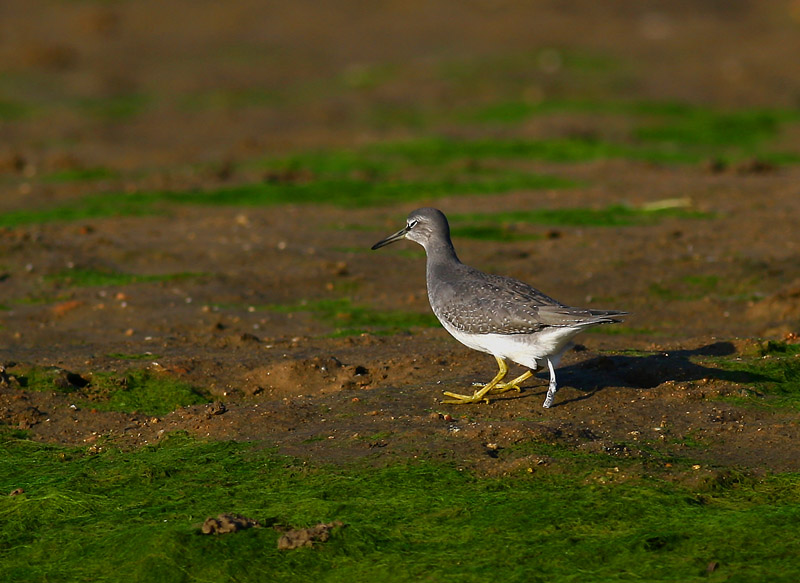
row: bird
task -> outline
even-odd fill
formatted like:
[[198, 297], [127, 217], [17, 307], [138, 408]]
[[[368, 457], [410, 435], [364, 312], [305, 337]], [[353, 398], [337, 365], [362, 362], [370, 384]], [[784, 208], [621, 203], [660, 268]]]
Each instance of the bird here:
[[[443, 212], [432, 207], [415, 209], [408, 215], [405, 227], [374, 244], [370, 249], [375, 250], [397, 241], [407, 239], [420, 244], [426, 251], [426, 284], [431, 309], [444, 328], [457, 340], [469, 348], [493, 355], [500, 371], [487, 383], [477, 383], [472, 395], [444, 391], [444, 403], [460, 404], [490, 402], [490, 397], [510, 390], [521, 391], [520, 383], [530, 378], [535, 370], [547, 366], [550, 377], [549, 384], [543, 407], [550, 408], [553, 404], [557, 388], [555, 369], [564, 353], [573, 346], [572, 338], [589, 328], [599, 325], [620, 322], [627, 312], [615, 310], [601, 310], [571, 307], [552, 298], [524, 282], [510, 277], [486, 273], [460, 262], [451, 240], [449, 224]], [[527, 371], [512, 380], [503, 382], [508, 372], [507, 360], [526, 366]]]

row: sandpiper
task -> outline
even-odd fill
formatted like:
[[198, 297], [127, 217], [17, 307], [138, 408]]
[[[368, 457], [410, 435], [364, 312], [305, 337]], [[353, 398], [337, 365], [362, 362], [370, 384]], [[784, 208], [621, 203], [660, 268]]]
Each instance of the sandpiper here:
[[[425, 248], [427, 259], [426, 279], [429, 301], [433, 312], [447, 331], [461, 343], [473, 349], [492, 354], [498, 363], [499, 371], [492, 380], [476, 389], [472, 395], [445, 392], [445, 403], [472, 403], [489, 400], [489, 396], [512, 390], [521, 391], [519, 384], [533, 375], [532, 371], [546, 365], [550, 374], [549, 388], [543, 405], [546, 409], [552, 405], [557, 388], [555, 368], [566, 350], [572, 346], [572, 338], [581, 332], [596, 325], [619, 322], [626, 312], [568, 307], [529, 285], [513, 278], [485, 273], [464, 264], [458, 259], [450, 237], [449, 224], [444, 214], [436, 208], [421, 208], [410, 212], [404, 228], [373, 245], [373, 250], [402, 239], [414, 240]], [[506, 359], [529, 368], [525, 373], [507, 382], [502, 382], [508, 371]]]

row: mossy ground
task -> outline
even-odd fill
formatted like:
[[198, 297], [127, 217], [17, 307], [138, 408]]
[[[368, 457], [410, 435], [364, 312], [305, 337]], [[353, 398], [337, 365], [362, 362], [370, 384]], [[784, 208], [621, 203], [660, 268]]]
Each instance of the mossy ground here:
[[762, 381], [747, 385], [740, 395], [728, 397], [729, 401], [750, 406], [786, 408], [800, 410], [800, 344], [775, 341], [763, 341], [756, 352], [734, 359], [719, 358], [712, 361], [725, 370], [740, 373], [757, 375]]
[[[557, 111], [599, 112], [605, 115], [645, 117], [657, 120], [635, 130], [629, 142], [612, 142], [592, 136], [547, 139], [499, 138], [458, 139], [436, 136], [373, 144], [359, 149], [315, 151], [243, 163], [243, 168], [261, 168], [265, 174], [262, 181], [199, 191], [147, 191], [128, 194], [110, 192], [86, 196], [65, 205], [33, 210], [20, 210], [0, 215], [0, 227], [53, 221], [84, 220], [112, 216], [136, 216], [167, 212], [171, 205], [261, 206], [294, 203], [363, 207], [463, 195], [484, 195], [523, 190], [560, 189], [578, 186], [576, 181], [558, 175], [544, 174], [519, 165], [532, 162], [581, 163], [600, 160], [623, 159], [659, 164], [695, 164], [713, 159], [722, 166], [753, 157], [765, 164], [794, 164], [800, 161], [800, 154], [770, 150], [769, 144], [786, 128], [798, 124], [800, 113], [786, 110], [742, 110], [727, 112], [677, 103], [640, 102], [631, 104], [554, 102], [517, 108], [502, 104], [488, 108], [487, 112], [524, 111], [531, 116]], [[616, 205], [585, 219], [579, 210], [570, 215], [558, 214], [531, 219], [550, 224], [629, 224], [640, 219], [632, 208]], [[115, 176], [113, 171], [102, 168], [60, 170], [43, 177], [44, 182], [94, 181]], [[138, 98], [100, 107], [100, 115], [131, 115], [146, 102]], [[689, 215], [690, 210], [667, 209], [653, 214]], [[494, 114], [476, 114], [478, 120], [494, 119]], [[476, 237], [485, 238], [486, 234], [478, 231]]]
[[414, 313], [397, 310], [385, 311], [370, 309], [363, 306], [354, 305], [347, 297], [338, 299], [307, 301], [294, 305], [278, 305], [266, 306], [267, 310], [286, 313], [303, 312], [310, 312], [313, 316], [332, 328], [331, 337], [339, 337], [357, 335], [369, 332], [373, 334], [386, 335], [409, 331], [414, 328], [439, 326], [438, 322], [432, 313]]
[[[325, 467], [309, 465], [249, 445], [197, 441], [181, 435], [166, 435], [159, 444], [130, 453], [111, 449], [102, 454], [39, 444], [6, 434], [2, 444], [0, 490], [25, 489], [25, 494], [0, 498], [2, 529], [0, 533], [0, 574], [11, 581], [132, 580], [165, 581], [227, 580], [248, 581], [290, 581], [299, 576], [328, 581], [435, 581], [454, 577], [462, 581], [553, 581], [671, 580], [696, 581], [794, 580], [800, 575], [793, 538], [785, 536], [800, 517], [800, 476], [789, 474], [758, 478], [745, 476], [698, 491], [658, 477], [638, 476], [636, 468], [612, 467], [602, 458], [556, 460], [558, 470], [536, 470], [502, 478], [481, 478], [446, 464], [424, 461], [377, 467]], [[278, 527], [301, 527], [337, 520], [344, 523], [325, 544], [293, 551], [277, 551]], [[218, 536], [200, 535], [199, 523], [222, 512], [235, 512], [260, 521], [267, 527]]]
[[209, 397], [200, 390], [186, 383], [164, 374], [158, 374], [146, 369], [130, 369], [121, 373], [98, 372], [84, 376], [55, 368], [34, 367], [21, 371], [16, 377], [23, 388], [33, 391], [51, 391], [72, 394], [77, 405], [98, 410], [128, 412], [155, 415], [164, 415], [179, 407], [209, 402]]

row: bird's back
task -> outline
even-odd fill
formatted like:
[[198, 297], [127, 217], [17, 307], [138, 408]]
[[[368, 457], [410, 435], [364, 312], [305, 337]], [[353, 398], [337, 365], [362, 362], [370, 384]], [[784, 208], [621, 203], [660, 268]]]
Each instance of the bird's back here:
[[463, 264], [450, 263], [429, 265], [427, 277], [429, 299], [434, 312], [441, 321], [460, 331], [470, 334], [531, 334], [549, 327], [565, 327], [580, 328], [616, 321], [615, 316], [622, 316], [625, 312], [594, 310], [570, 307], [563, 304], [525, 283], [510, 277], [488, 274]]

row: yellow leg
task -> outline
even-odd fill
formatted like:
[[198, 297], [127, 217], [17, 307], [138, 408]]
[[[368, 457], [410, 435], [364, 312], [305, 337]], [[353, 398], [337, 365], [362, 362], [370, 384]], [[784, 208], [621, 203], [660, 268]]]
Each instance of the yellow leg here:
[[444, 403], [459, 404], [475, 403], [484, 400], [489, 404], [489, 399], [485, 396], [491, 392], [506, 375], [508, 371], [505, 361], [499, 357], [495, 357], [499, 367], [499, 371], [495, 377], [488, 383], [481, 388], [475, 391], [474, 395], [463, 395], [445, 391], [443, 395], [454, 398], [441, 401]]
[[499, 382], [494, 386], [490, 392], [490, 394], [499, 394], [511, 390], [515, 390], [520, 393], [522, 388], [518, 385], [532, 376], [533, 376], [533, 372], [529, 370], [513, 380], [503, 383]]

